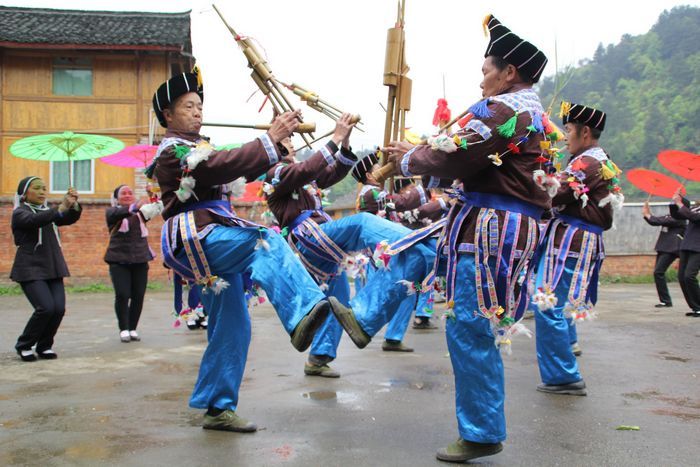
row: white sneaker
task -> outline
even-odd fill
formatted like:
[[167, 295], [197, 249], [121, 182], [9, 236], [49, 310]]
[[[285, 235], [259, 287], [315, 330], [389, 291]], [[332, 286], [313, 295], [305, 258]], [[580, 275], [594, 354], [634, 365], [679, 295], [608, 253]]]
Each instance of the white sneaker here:
[[130, 332], [126, 330], [120, 332], [120, 336], [121, 342], [127, 343], [131, 341], [131, 339]]
[[140, 338], [138, 334], [135, 330], [130, 330], [129, 333], [130, 339], [133, 341], [140, 341]]

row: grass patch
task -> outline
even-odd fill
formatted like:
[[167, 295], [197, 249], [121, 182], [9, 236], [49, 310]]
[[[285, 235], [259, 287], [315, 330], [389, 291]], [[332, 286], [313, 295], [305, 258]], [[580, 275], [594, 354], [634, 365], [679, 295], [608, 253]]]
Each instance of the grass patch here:
[[[635, 275], [623, 275], [616, 274], [612, 275], [607, 275], [601, 276], [600, 280], [601, 284], [654, 284], [654, 279], [653, 274]], [[670, 268], [665, 275], [668, 282], [678, 282], [678, 271], [674, 268]]]
[[[65, 289], [67, 294], [86, 293], [113, 293], [113, 288], [111, 284], [99, 283], [68, 286]], [[15, 296], [23, 294], [21, 287], [15, 284], [10, 285], [0, 285], [0, 296]], [[147, 286], [147, 290], [152, 291], [160, 291], [165, 290], [166, 284], [159, 282], [149, 282]]]

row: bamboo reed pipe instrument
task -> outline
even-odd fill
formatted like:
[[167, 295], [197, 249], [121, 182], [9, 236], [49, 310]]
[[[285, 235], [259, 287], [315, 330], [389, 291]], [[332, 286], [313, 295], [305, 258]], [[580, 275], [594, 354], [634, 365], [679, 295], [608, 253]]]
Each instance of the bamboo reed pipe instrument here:
[[[310, 107], [315, 110], [327, 116], [336, 122], [344, 112], [322, 99], [314, 92], [310, 91], [295, 83], [290, 84], [286, 84], [278, 80], [278, 82], [290, 90]], [[360, 131], [365, 131], [359, 128], [361, 117], [359, 114], [354, 114], [351, 120], [351, 123], [357, 123], [359, 127], [355, 127]]]
[[[236, 41], [245, 57], [248, 62], [248, 66], [252, 69], [251, 77], [261, 91], [269, 100], [277, 113], [281, 113], [295, 110], [274, 78], [269, 64], [264, 59], [250, 39], [238, 35], [234, 29], [229, 25], [216, 5], [211, 5]], [[301, 135], [309, 149], [313, 138], [312, 134], [301, 133]], [[300, 117], [298, 121], [303, 122]]]
[[[283, 91], [285, 87], [306, 102], [313, 109], [337, 121], [343, 113], [338, 108], [319, 98], [317, 94], [306, 89], [296, 84], [288, 85], [277, 79], [272, 72], [271, 67], [258, 50], [251, 39], [240, 35], [229, 25], [216, 5], [211, 5], [236, 41], [245, 57], [248, 63], [248, 67], [252, 69], [251, 77], [261, 91], [270, 102], [275, 112], [279, 114], [288, 111], [294, 111], [295, 109]], [[306, 146], [310, 148], [312, 143], [321, 139], [312, 137], [314, 129], [310, 131], [298, 131], [304, 140]], [[355, 114], [355, 123], [360, 121], [360, 116]], [[298, 121], [303, 122], [300, 117]]]
[[[253, 129], [262, 130], [269, 130], [273, 124], [249, 124], [227, 123], [205, 122], [201, 126], [219, 127]], [[294, 132], [300, 134], [310, 134], [316, 131], [316, 124], [313, 122], [305, 122], [300, 124]]]
[[[399, 0], [397, 7], [397, 19], [394, 27], [388, 29], [386, 46], [383, 84], [388, 87], [384, 137], [383, 144], [385, 148], [392, 141], [404, 140], [405, 134], [406, 114], [410, 109], [411, 104], [412, 80], [406, 76], [410, 68], [406, 65], [405, 54], [405, 32], [404, 28], [405, 0]], [[382, 155], [381, 163], [382, 167], [371, 174], [382, 184], [395, 170], [394, 164], [386, 161], [386, 155]], [[393, 182], [389, 189], [393, 191]]]

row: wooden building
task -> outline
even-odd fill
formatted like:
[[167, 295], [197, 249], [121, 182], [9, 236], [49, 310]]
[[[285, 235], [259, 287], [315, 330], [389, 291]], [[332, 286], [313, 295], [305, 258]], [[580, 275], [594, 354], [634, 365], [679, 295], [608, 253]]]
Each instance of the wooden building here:
[[[0, 283], [7, 283], [15, 252], [10, 226], [12, 199], [19, 180], [28, 175], [37, 175], [45, 180], [50, 190], [49, 200], [58, 201], [67, 190], [69, 162], [40, 162], [16, 158], [7, 149], [14, 141], [27, 136], [68, 131], [106, 135], [120, 139], [128, 146], [148, 139], [151, 122], [151, 100], [156, 87], [175, 74], [190, 70], [193, 64], [189, 12], [173, 13], [83, 11], [0, 7]], [[109, 283], [107, 267], [102, 258], [109, 239], [104, 216], [113, 188], [123, 183], [136, 187], [141, 171], [111, 166], [97, 161], [74, 161], [74, 183], [79, 191], [83, 213], [80, 221], [73, 226], [61, 229], [64, 253], [72, 276], [68, 283]], [[149, 222], [151, 233], [149, 240], [154, 251], [159, 251], [159, 235], [162, 219]], [[155, 261], [151, 270], [152, 279], [164, 279], [168, 272]]]
[[[31, 135], [69, 131], [112, 136], [121, 140], [128, 146], [149, 138], [151, 99], [157, 86], [174, 74], [191, 69], [192, 63], [189, 13], [164, 13], [85, 11], [0, 7], [0, 172], [2, 176], [0, 195], [11, 196], [16, 189], [17, 181], [28, 174], [41, 176], [56, 196], [67, 189], [68, 162], [47, 163], [19, 159], [9, 154], [8, 148], [16, 140]], [[83, 199], [105, 199], [117, 184], [123, 183], [134, 184], [134, 170], [109, 166], [97, 161], [75, 161], [74, 165], [75, 183]]]

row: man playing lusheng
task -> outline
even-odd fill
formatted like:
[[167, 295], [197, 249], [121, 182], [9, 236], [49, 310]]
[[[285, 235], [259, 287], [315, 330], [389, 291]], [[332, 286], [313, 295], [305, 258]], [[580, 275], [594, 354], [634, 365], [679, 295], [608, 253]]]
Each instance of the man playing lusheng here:
[[471, 107], [466, 117], [459, 122], [460, 129], [454, 135], [431, 138], [428, 145], [413, 146], [404, 142], [393, 142], [386, 148], [399, 171], [403, 176], [428, 175], [432, 177], [428, 186], [441, 186], [439, 179], [456, 179], [453, 188], [457, 199], [448, 216], [447, 226], [438, 244], [438, 252], [447, 255], [437, 274], [446, 274], [448, 317], [446, 325], [447, 341], [455, 377], [456, 405], [459, 439], [437, 453], [437, 458], [445, 461], [460, 462], [500, 452], [506, 435], [504, 409], [504, 372], [498, 345], [508, 346], [512, 335], [524, 330], [518, 322], [526, 308], [527, 296], [519, 286], [518, 279], [535, 250], [539, 233], [537, 222], [544, 209], [550, 208], [550, 195], [534, 181], [547, 159], [542, 155], [546, 136], [552, 132], [538, 97], [531, 87], [538, 80], [547, 62], [545, 55], [532, 44], [519, 38], [490, 14], [483, 23], [490, 36], [483, 64], [482, 100]]
[[287, 112], [277, 117], [267, 133], [237, 149], [217, 151], [201, 134], [203, 92], [196, 74], [183, 73], [162, 84], [154, 95], [153, 106], [161, 124], [168, 129], [148, 173], [154, 173], [162, 193], [164, 223], [161, 243], [165, 262], [175, 272], [176, 298], [180, 296], [181, 278], [195, 283], [204, 289], [202, 301], [209, 314], [208, 336], [209, 344], [203, 356], [198, 379], [190, 401], [191, 407], [206, 409], [203, 428], [244, 432], [256, 431], [257, 426], [236, 415], [239, 391], [251, 336], [251, 325], [244, 293], [242, 274], [247, 275], [264, 289], [297, 350], [304, 351], [310, 344], [316, 330], [325, 321], [330, 308], [322, 292], [279, 235], [236, 216], [228, 201], [229, 184], [240, 177], [251, 179], [261, 175], [281, 158], [276, 145], [298, 126], [298, 112]]

